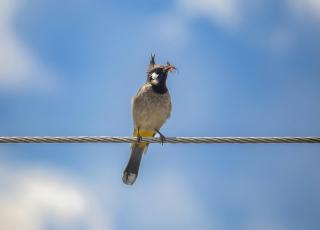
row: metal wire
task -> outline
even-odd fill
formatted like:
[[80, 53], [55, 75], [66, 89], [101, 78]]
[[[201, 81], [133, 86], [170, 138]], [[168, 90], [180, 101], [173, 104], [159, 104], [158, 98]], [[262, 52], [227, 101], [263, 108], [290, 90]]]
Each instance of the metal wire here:
[[[320, 137], [166, 137], [163, 143], [179, 144], [180, 143], [185, 144], [189, 143], [198, 144], [205, 144], [238, 143], [244, 144], [245, 143], [284, 143], [320, 143]], [[61, 137], [41, 136], [43, 137], [37, 136], [32, 137], [30, 136], [21, 137], [17, 136], [10, 136], [6, 137], [4, 136], [0, 137], [0, 143], [6, 144], [19, 143], [133, 143], [137, 141], [137, 137], [121, 137], [99, 136], [67, 136]], [[151, 138], [142, 137], [141, 141], [149, 143], [162, 143], [161, 139], [153, 137]]]

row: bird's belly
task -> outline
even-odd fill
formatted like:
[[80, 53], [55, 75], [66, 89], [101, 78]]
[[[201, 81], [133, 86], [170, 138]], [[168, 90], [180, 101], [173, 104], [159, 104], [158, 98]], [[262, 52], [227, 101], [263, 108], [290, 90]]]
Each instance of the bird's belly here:
[[135, 126], [135, 127], [139, 128], [143, 130], [149, 130], [160, 129], [161, 127], [169, 116], [170, 114], [171, 108], [171, 104], [170, 100], [156, 100], [158, 101], [153, 101], [151, 104], [150, 102], [144, 103], [139, 103], [134, 104], [133, 111], [133, 115]]
[[160, 129], [164, 122], [165, 122], [169, 115], [169, 111], [167, 109], [163, 108], [160, 109], [156, 108], [150, 108], [150, 106], [147, 107], [149, 108], [145, 108], [138, 112], [137, 112], [135, 116], [134, 115], [135, 126], [140, 128], [141, 129], [147, 130]]

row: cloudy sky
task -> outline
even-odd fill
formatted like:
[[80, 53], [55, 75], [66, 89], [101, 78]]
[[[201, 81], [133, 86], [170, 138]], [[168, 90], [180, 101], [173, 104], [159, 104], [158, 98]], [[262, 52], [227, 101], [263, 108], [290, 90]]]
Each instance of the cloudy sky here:
[[[234, 0], [116, 1], [86, 0], [55, 1], [43, 0], [0, 0], [0, 136], [39, 135], [92, 135], [129, 136], [132, 132], [130, 100], [145, 79], [146, 68], [151, 52], [156, 53], [158, 62], [162, 63], [168, 60], [180, 70], [167, 80], [174, 105], [172, 116], [161, 131], [168, 136], [320, 136], [320, 75], [320, 0], [278, 0], [238, 1]], [[139, 178], [133, 187], [122, 184], [121, 176], [129, 156], [129, 144], [94, 144], [72, 145], [62, 144], [22, 145], [0, 145], [0, 227], [5, 230], [36, 229], [180, 229], [249, 229], [273, 229], [278, 230], [319, 229], [320, 192], [319, 175], [320, 146], [304, 144], [252, 145], [152, 145], [143, 159]]]

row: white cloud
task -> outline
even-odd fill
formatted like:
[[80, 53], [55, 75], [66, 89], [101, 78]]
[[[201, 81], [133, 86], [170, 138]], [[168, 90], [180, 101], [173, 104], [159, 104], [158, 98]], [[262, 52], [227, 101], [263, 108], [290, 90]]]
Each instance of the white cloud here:
[[[144, 184], [137, 184], [135, 188], [130, 188], [129, 192], [131, 195], [120, 193], [118, 200], [126, 203], [126, 211], [130, 214], [125, 221], [135, 226], [140, 229], [219, 229], [217, 226], [219, 225], [218, 221], [210, 215], [197, 199], [197, 196], [192, 193], [190, 187], [186, 184], [187, 180], [175, 172], [171, 170], [168, 172], [159, 174], [158, 178], [151, 178], [144, 182]], [[129, 198], [124, 200], [124, 197], [128, 197]]]
[[[300, 25], [296, 23], [296, 19], [304, 19], [308, 23], [316, 21], [320, 18], [320, 0], [308, 0], [304, 1], [298, 0], [284, 0], [282, 5], [284, 11], [290, 12], [286, 14], [284, 22], [276, 22], [268, 36], [265, 35], [269, 28], [257, 27], [256, 25], [252, 26], [252, 23], [256, 18], [260, 20], [259, 15], [260, 12], [264, 14], [266, 9], [270, 11], [270, 6], [276, 7], [280, 7], [279, 5], [265, 1], [259, 0], [201, 0], [197, 1], [191, 0], [176, 0], [176, 4], [167, 12], [154, 20], [161, 31], [159, 38], [165, 42], [169, 42], [174, 45], [181, 44], [185, 44], [192, 35], [190, 32], [190, 25], [194, 25], [195, 19], [205, 19], [215, 26], [220, 28], [225, 32], [237, 36], [246, 36], [245, 40], [252, 44], [257, 43], [262, 45], [276, 54], [286, 54], [295, 47], [295, 38], [297, 37], [296, 30]], [[281, 28], [278, 26], [282, 24]]]
[[13, 20], [18, 8], [23, 4], [23, 0], [1, 0], [0, 3], [0, 76], [0, 90], [20, 90], [26, 88], [45, 88], [52, 87], [53, 79], [55, 74], [44, 65], [36, 56], [34, 52], [25, 44], [19, 38], [15, 32], [13, 26]]
[[190, 36], [191, 36], [189, 28], [190, 22], [198, 18], [203, 18], [220, 27], [229, 31], [235, 28], [241, 22], [240, 11], [241, 11], [237, 1], [233, 0], [201, 0], [197, 1], [189, 0], [177, 0], [176, 3], [171, 10], [165, 12], [165, 13], [155, 17], [149, 27], [154, 28], [156, 23], [156, 26], [160, 31], [155, 38], [156, 39], [160, 38], [162, 42], [166, 42], [171, 46], [180, 47], [186, 45]]
[[261, 0], [250, 0], [246, 1], [228, 0], [201, 0], [197, 1], [191, 0], [176, 0], [175, 3], [171, 9], [163, 14], [156, 17], [152, 22], [151, 28], [154, 28], [154, 22], [157, 28], [160, 28], [160, 33], [156, 35], [159, 36], [162, 41], [167, 42], [171, 45], [179, 46], [184, 45], [188, 42], [188, 39], [193, 36], [190, 32], [190, 28], [191, 22], [193, 22], [197, 19], [204, 19], [228, 33], [232, 33], [240, 29], [248, 19], [250, 14], [260, 8], [261, 8]]
[[318, 20], [320, 19], [320, 1], [318, 0], [286, 0], [286, 3], [288, 7], [295, 15], [300, 17], [303, 18], [309, 18], [311, 17]]
[[135, 186], [127, 186], [122, 183], [119, 168], [114, 168], [110, 163], [106, 168], [105, 164], [95, 164], [92, 169], [93, 177], [82, 178], [72, 177], [64, 171], [53, 169], [49, 167], [44, 168], [28, 163], [15, 164], [13, 160], [7, 160], [6, 156], [10, 154], [11, 150], [0, 147], [0, 222], [1, 230], [11, 230], [30, 229], [34, 230], [45, 229], [46, 225], [54, 223], [54, 229], [76, 229], [81, 223], [82, 229], [114, 229], [120, 226], [131, 224], [140, 229], [163, 229], [162, 226], [168, 226], [168, 229], [177, 229], [181, 227], [191, 228], [210, 229], [217, 225], [200, 201], [200, 197], [193, 193], [187, 178], [170, 168], [165, 172], [148, 177], [145, 171]]
[[72, 180], [61, 176], [55, 172], [47, 170], [34, 170], [36, 169], [12, 170], [14, 166], [10, 165], [10, 170], [2, 164], [0, 180], [1, 181], [0, 200], [0, 225], [2, 230], [21, 230], [19, 229], [32, 230], [44, 229], [48, 226], [53, 226], [58, 229], [76, 229], [79, 225], [87, 227], [84, 229], [112, 229], [109, 221], [106, 217], [102, 218], [98, 206], [94, 203], [90, 193], [74, 183]]
[[[196, 1], [192, 0], [176, 0], [176, 8], [174, 11], [173, 15], [180, 14], [184, 15], [187, 18], [205, 18], [209, 20], [214, 24], [221, 27], [226, 30], [241, 28], [241, 25], [245, 27], [248, 22], [258, 16], [257, 12], [263, 11], [268, 4], [266, 1], [256, 0], [200, 0]], [[284, 0], [283, 6], [290, 11], [294, 13], [294, 16], [299, 16], [303, 18], [309, 19], [312, 17], [316, 19], [320, 19], [320, 0]]]
[[240, 6], [238, 5], [239, 1], [233, 0], [200, 0], [196, 1], [192, 0], [179, 0], [178, 5], [190, 16], [195, 16], [206, 17], [215, 22], [221, 24], [229, 26], [238, 23], [240, 19]]

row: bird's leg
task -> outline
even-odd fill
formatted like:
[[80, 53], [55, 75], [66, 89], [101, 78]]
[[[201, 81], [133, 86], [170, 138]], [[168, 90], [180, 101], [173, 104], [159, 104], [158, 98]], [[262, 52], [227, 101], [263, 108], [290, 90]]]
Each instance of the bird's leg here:
[[164, 135], [157, 129], [154, 130], [160, 135], [161, 143], [163, 146], [163, 142], [164, 143], [166, 139]]
[[137, 130], [138, 128], [137, 133], [137, 142], [140, 143], [142, 139], [141, 135], [140, 134], [140, 129], [138, 126]]

